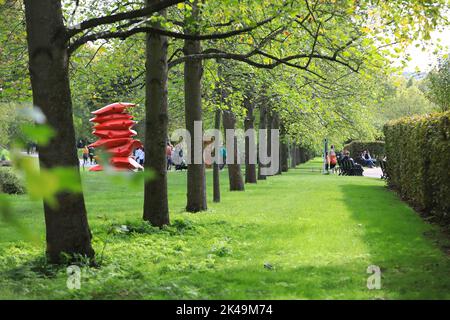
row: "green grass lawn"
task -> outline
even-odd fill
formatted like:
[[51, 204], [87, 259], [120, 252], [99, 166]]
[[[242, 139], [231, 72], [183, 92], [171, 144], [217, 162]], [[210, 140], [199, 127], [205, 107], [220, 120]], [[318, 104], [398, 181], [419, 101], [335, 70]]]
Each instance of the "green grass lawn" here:
[[[441, 248], [449, 244], [437, 227], [424, 223], [420, 217], [386, 188], [381, 180], [372, 178], [328, 176], [306, 170], [294, 169], [281, 176], [272, 177], [255, 185], [246, 185], [246, 192], [228, 192], [226, 172], [222, 172], [222, 203], [216, 204], [209, 201], [209, 210], [203, 213], [191, 214], [184, 212], [186, 188], [186, 173], [169, 172], [169, 191], [172, 226], [162, 231], [147, 227], [141, 223], [143, 193], [124, 184], [110, 185], [103, 173], [83, 173], [86, 202], [100, 268], [82, 268], [81, 290], [69, 291], [66, 286], [66, 269], [44, 265], [44, 230], [42, 206], [39, 202], [31, 202], [24, 196], [12, 197], [16, 213], [24, 225], [41, 239], [36, 242], [25, 241], [13, 227], [0, 223], [0, 298], [99, 299], [417, 299], [450, 298], [450, 259]], [[368, 265], [378, 265], [382, 272], [382, 290], [368, 290], [366, 286]], [[120, 231], [119, 225], [127, 225], [136, 232]], [[320, 166], [320, 159], [303, 166]], [[208, 187], [212, 186], [212, 173], [208, 172]], [[213, 200], [209, 189], [208, 200]]]

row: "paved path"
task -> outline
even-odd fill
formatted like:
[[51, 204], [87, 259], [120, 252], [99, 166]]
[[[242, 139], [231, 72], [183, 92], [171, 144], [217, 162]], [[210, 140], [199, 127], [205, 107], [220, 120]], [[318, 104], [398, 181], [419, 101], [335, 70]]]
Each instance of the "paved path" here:
[[365, 167], [364, 170], [363, 175], [367, 177], [375, 178], [379, 178], [380, 179], [382, 175], [382, 171], [380, 167], [369, 168]]
[[[381, 178], [382, 175], [382, 171], [380, 167], [375, 167], [371, 169], [366, 167], [365, 166], [363, 175], [367, 177], [374, 178]], [[312, 172], [315, 171], [321, 171], [321, 168], [317, 168], [313, 167], [309, 168], [304, 168], [304, 167], [300, 169], [302, 169], [307, 170]], [[89, 168], [93, 166], [92, 164], [86, 164], [85, 166], [85, 170], [89, 170]], [[83, 165], [83, 161], [84, 160], [80, 159], [80, 166], [82, 169]], [[36, 157], [39, 155], [35, 153], [28, 156]], [[21, 152], [25, 155], [27, 155], [26, 152]]]
[[36, 158], [38, 157], [38, 153], [34, 152], [36, 153], [27, 154], [27, 152], [23, 151], [21, 152], [20, 152], [22, 156], [27, 156]]
[[[36, 158], [38, 157], [38, 153], [28, 154], [26, 152], [22, 152], [20, 153], [24, 156], [27, 156]], [[84, 166], [87, 170], [88, 169], [95, 165], [96, 164], [90, 164], [89, 162]], [[80, 168], [84, 167], [83, 166], [83, 159], [79, 159], [80, 163]]]

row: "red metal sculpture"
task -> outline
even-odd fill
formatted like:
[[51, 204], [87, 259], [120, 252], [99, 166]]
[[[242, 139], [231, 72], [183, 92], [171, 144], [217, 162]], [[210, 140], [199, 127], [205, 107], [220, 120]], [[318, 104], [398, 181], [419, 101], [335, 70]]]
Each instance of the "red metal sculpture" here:
[[[141, 141], [131, 138], [138, 133], [130, 128], [136, 124], [132, 121], [133, 117], [127, 113], [127, 109], [136, 106], [131, 103], [124, 103], [120, 102], [111, 104], [93, 112], [95, 117], [89, 120], [95, 124], [93, 134], [101, 139], [90, 145], [90, 147], [97, 148], [103, 148], [107, 153], [111, 155], [110, 164], [118, 170], [131, 170], [142, 169], [142, 166], [134, 160], [131, 156], [134, 149], [142, 147]], [[90, 169], [90, 171], [102, 171], [103, 167], [99, 164]]]

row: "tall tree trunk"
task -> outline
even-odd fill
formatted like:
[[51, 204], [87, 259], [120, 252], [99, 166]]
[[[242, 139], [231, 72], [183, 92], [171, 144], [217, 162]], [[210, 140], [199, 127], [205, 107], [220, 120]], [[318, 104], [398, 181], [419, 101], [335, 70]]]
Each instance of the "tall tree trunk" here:
[[[166, 147], [168, 132], [168, 95], [167, 80], [168, 72], [167, 57], [168, 41], [167, 37], [152, 33], [146, 34], [146, 100], [145, 104], [146, 108], [145, 133], [145, 169], [149, 171], [152, 170], [155, 174], [155, 178], [145, 183], [143, 219], [150, 222], [154, 226], [161, 227], [170, 223], [169, 218], [167, 187], [167, 168]], [[150, 26], [159, 28], [161, 24], [157, 23]], [[152, 4], [156, 0], [148, 0], [146, 4]], [[165, 11], [160, 13], [164, 15]]]
[[255, 145], [250, 144], [255, 142], [254, 127], [254, 121], [255, 119], [253, 113], [254, 107], [251, 102], [250, 97], [246, 96], [244, 100], [244, 106], [247, 110], [247, 114], [244, 123], [244, 128], [246, 132], [250, 129], [250, 134], [253, 138], [245, 136], [245, 183], [257, 183], [256, 168], [256, 164], [250, 162], [250, 150], [254, 149]]
[[[220, 197], [221, 199], [220, 192], [220, 171], [219, 164], [215, 162], [213, 164], [213, 201], [216, 202], [220, 202]], [[219, 130], [220, 130], [221, 114], [221, 110], [216, 110], [215, 113], [215, 120], [214, 125], [215, 123], [214, 129]], [[221, 152], [216, 147], [215, 151], [216, 153]]]
[[[276, 129], [280, 130], [280, 118], [278, 112], [274, 111], [272, 113], [272, 129]], [[278, 175], [282, 174], [282, 145], [281, 140], [280, 138], [279, 145], [279, 157], [278, 162], [279, 164], [278, 169], [276, 173], [276, 175]]]
[[[189, 212], [197, 212], [207, 210], [206, 188], [205, 169], [203, 158], [203, 152], [202, 138], [195, 144], [195, 138], [194, 131], [195, 121], [202, 121], [202, 105], [201, 88], [202, 72], [203, 74], [202, 60], [198, 59], [189, 59], [185, 62], [184, 69], [185, 109], [185, 116], [186, 128], [191, 135], [191, 150], [189, 150], [190, 164], [188, 164], [187, 183], [187, 201], [186, 210]], [[200, 41], [194, 40], [185, 40], [184, 45], [184, 54], [187, 56], [201, 54], [201, 46]], [[198, 1], [192, 1], [192, 14], [189, 20], [193, 19], [195, 25], [193, 29], [186, 29], [186, 33], [199, 34], [197, 22], [199, 18], [200, 12]], [[195, 153], [199, 154], [198, 159], [194, 159]], [[199, 134], [203, 135], [203, 126], [201, 126], [201, 131]], [[192, 21], [186, 22], [192, 26]]]
[[[238, 151], [237, 138], [234, 134], [233, 136], [234, 146], [233, 150], [230, 150], [229, 146], [232, 142], [227, 139], [227, 162], [230, 157], [230, 151], [234, 154], [234, 162], [228, 164], [229, 181], [230, 187], [230, 191], [245, 191], [244, 183], [238, 157], [239, 157]], [[225, 133], [225, 137], [228, 138], [226, 134], [226, 130], [229, 129], [235, 130], [236, 118], [232, 111], [226, 109], [223, 113], [223, 124]]]
[[300, 163], [302, 164], [306, 162], [305, 160], [305, 156], [303, 147], [300, 147], [299, 150], [300, 159]]
[[280, 125], [280, 137], [281, 135], [280, 144], [280, 167], [282, 172], [288, 172], [289, 167], [288, 163], [289, 159], [289, 149], [287, 139], [285, 126], [282, 122]]
[[291, 146], [291, 161], [290, 165], [291, 163], [291, 168], [295, 169], [297, 164], [296, 153], [296, 146], [297, 145], [293, 144]]
[[[267, 109], [264, 103], [264, 102], [260, 105], [260, 109], [259, 130], [266, 130], [267, 128]], [[258, 152], [258, 180], [266, 180], [266, 175], [261, 174], [261, 168], [265, 166], [265, 165], [261, 163], [260, 155], [260, 144], [258, 139], [258, 148], [257, 146]]]
[[[268, 157], [271, 157], [272, 155], [272, 145], [271, 141], [272, 137], [271, 131], [273, 128], [274, 117], [273, 116], [273, 111], [270, 105], [267, 108], [267, 153]], [[273, 171], [271, 175], [270, 173], [269, 176], [273, 175]]]
[[[39, 146], [39, 159], [41, 168], [63, 167], [74, 171], [77, 177], [77, 183], [81, 184], [79, 172], [79, 162], [75, 142], [75, 136], [72, 113], [72, 105], [68, 71], [67, 41], [65, 36], [66, 30], [63, 23], [63, 18], [60, 0], [25, 0], [25, 6], [29, 60], [29, 65], [34, 105], [41, 108], [47, 119], [48, 124], [56, 131], [56, 135], [47, 146]], [[56, 197], [57, 205], [51, 207], [44, 202], [46, 230], [47, 254], [50, 261], [54, 263], [59, 263], [63, 252], [72, 256], [81, 255], [93, 258], [94, 254], [91, 244], [91, 235], [88, 223], [83, 193], [59, 192]]]

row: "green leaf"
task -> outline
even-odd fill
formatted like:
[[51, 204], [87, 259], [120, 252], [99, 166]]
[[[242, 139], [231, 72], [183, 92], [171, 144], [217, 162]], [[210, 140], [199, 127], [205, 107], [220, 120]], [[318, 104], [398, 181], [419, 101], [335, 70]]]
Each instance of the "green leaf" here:
[[54, 137], [56, 133], [55, 132], [50, 126], [44, 125], [38, 125], [26, 124], [21, 127], [23, 133], [28, 140], [33, 141], [42, 146], [43, 146], [47, 145], [50, 140], [50, 139]]

